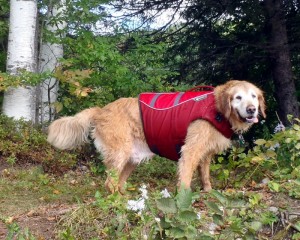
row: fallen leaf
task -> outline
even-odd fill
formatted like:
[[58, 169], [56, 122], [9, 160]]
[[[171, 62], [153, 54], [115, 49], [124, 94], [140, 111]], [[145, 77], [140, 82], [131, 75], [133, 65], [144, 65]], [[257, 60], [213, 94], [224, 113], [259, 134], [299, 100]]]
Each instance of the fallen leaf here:
[[26, 215], [29, 217], [31, 217], [35, 215], [37, 213], [33, 210], [29, 211]]
[[8, 224], [12, 224], [12, 222], [13, 222], [15, 218], [12, 216], [13, 217], [9, 217], [4, 221]]
[[60, 194], [60, 191], [58, 190], [53, 190], [53, 194], [57, 194], [56, 195]]
[[78, 183], [77, 181], [73, 179], [73, 180], [70, 181], [70, 184], [74, 185]]
[[93, 180], [90, 185], [94, 187], [96, 186], [96, 184]]

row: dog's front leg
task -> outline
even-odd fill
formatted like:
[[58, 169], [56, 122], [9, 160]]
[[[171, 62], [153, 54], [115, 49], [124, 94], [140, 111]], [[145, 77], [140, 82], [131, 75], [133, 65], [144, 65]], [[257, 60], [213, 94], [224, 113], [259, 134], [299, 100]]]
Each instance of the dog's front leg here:
[[211, 155], [207, 155], [209, 156], [205, 158], [207, 159], [203, 159], [203, 161], [201, 161], [198, 167], [199, 174], [201, 178], [202, 186], [204, 191], [210, 191], [212, 189], [210, 179], [210, 164], [212, 156]]
[[[191, 183], [194, 172], [198, 166], [200, 164], [204, 161], [206, 162], [207, 157], [209, 154], [209, 150], [207, 147], [207, 136], [202, 135], [202, 131], [198, 132], [206, 123], [200, 120], [194, 122], [189, 126], [185, 142], [181, 149], [181, 157], [179, 161], [179, 168], [178, 172], [179, 176], [179, 187], [190, 188]], [[207, 189], [211, 188], [209, 180], [209, 173], [207, 175], [207, 170], [209, 171], [209, 163], [204, 165], [203, 171], [205, 172], [204, 176], [205, 180], [205, 188]], [[208, 176], [208, 181], [206, 180]]]
[[197, 163], [198, 161], [193, 160], [187, 156], [183, 157], [183, 155], [179, 161], [179, 170], [178, 172], [179, 176], [178, 187], [189, 188], [190, 188], [193, 175], [194, 172], [197, 166]]

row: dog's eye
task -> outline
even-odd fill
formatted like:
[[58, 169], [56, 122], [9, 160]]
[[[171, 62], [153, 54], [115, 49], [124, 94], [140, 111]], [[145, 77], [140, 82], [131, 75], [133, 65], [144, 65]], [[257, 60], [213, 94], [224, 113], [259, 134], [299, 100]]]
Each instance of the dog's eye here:
[[243, 98], [240, 96], [236, 96], [236, 99], [241, 100]]
[[256, 95], [254, 94], [251, 95], [253, 96], [251, 97], [256, 98]]

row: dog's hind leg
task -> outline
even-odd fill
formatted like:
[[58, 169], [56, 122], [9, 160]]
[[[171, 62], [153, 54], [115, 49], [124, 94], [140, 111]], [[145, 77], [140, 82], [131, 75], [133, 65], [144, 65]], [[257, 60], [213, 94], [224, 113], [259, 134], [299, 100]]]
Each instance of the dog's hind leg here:
[[134, 170], [136, 168], [137, 164], [132, 162], [133, 161], [128, 161], [119, 175], [118, 184], [118, 191], [123, 194], [124, 192], [124, 185], [128, 178]]
[[[112, 193], [119, 191], [123, 188], [123, 185], [126, 180], [130, 174], [134, 169], [134, 167], [129, 164], [130, 162], [130, 155], [128, 155], [124, 153], [120, 154], [109, 154], [109, 158], [108, 156], [104, 157], [104, 163], [106, 167], [108, 170], [107, 174], [108, 174], [105, 184], [106, 189]], [[128, 175], [127, 177], [125, 176]]]

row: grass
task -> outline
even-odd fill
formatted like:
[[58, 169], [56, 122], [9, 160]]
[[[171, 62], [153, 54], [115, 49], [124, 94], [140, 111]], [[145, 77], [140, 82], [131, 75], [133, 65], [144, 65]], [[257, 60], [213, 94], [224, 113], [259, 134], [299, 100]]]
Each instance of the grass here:
[[17, 167], [8, 169], [2, 171], [2, 176], [0, 179], [0, 200], [2, 207], [0, 209], [0, 215], [5, 216], [15, 215], [47, 203], [68, 203], [81, 202], [90, 197], [93, 197], [96, 190], [101, 188], [102, 179], [99, 177], [94, 177], [89, 174], [78, 173], [71, 171], [61, 176], [53, 175], [45, 173], [43, 171], [40, 167], [32, 166], [25, 169], [21, 169]]
[[[105, 173], [100, 169], [101, 175], [95, 174], [89, 170], [84, 171], [80, 170], [69, 170], [62, 174], [45, 173], [41, 165], [29, 164], [22, 166], [15, 164], [13, 166], [6, 164], [8, 163], [1, 158], [0, 163], [2, 167], [0, 182], [0, 218], [4, 222], [8, 219], [18, 219], [18, 217], [31, 212], [39, 211], [40, 208], [50, 208], [53, 204], [60, 205], [69, 206], [71, 210], [70, 214], [57, 217], [58, 223], [53, 231], [56, 237], [68, 239], [68, 231], [76, 235], [76, 239], [90, 239], [94, 236], [98, 236], [107, 237], [112, 219], [118, 219], [116, 213], [110, 210], [103, 210], [103, 206], [95, 205], [95, 192], [101, 193], [103, 199], [109, 198], [109, 193], [104, 189]], [[138, 167], [129, 180], [127, 186], [128, 192], [128, 196], [120, 196], [120, 199], [110, 201], [124, 203], [130, 198], [134, 198], [138, 193], [138, 189], [141, 183], [146, 183], [148, 187], [155, 189], [161, 189], [166, 188], [171, 189], [175, 189], [176, 173], [176, 163], [164, 159], [156, 158], [153, 161], [145, 163]], [[103, 203], [105, 205], [109, 204], [112, 206], [115, 204], [108, 201]], [[103, 168], [100, 163], [99, 169]], [[1, 225], [0, 227], [0, 237], [1, 235]], [[88, 164], [94, 165], [92, 162]], [[10, 225], [7, 225], [8, 230]], [[40, 236], [40, 233], [35, 235]]]

